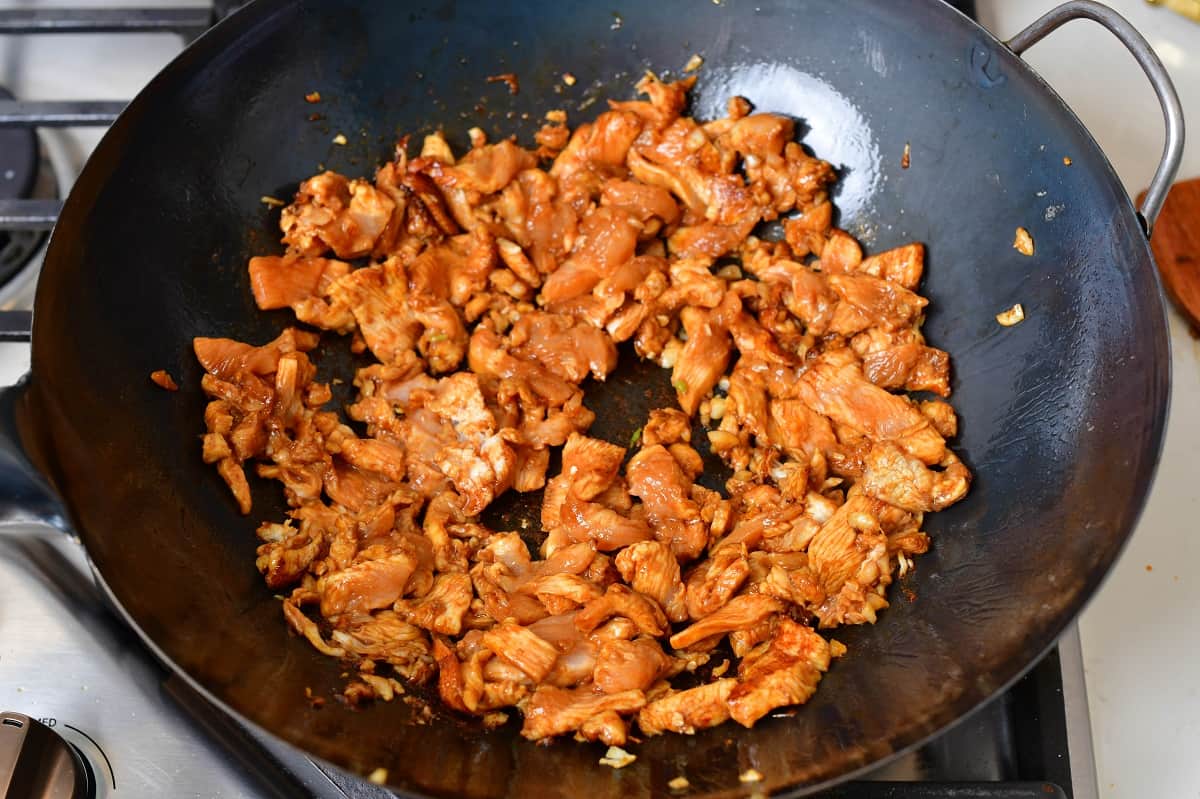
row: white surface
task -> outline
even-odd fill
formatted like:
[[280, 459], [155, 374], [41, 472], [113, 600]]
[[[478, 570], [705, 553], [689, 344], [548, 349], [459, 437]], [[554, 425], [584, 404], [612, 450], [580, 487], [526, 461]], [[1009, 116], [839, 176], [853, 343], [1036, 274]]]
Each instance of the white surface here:
[[[1173, 392], [1165, 450], [1147, 509], [1116, 570], [1086, 610], [1080, 622], [1100, 792], [1105, 799], [1135, 797], [1200, 798], [1200, 689], [1200, 633], [1194, 619], [1200, 600], [1200, 576], [1190, 569], [1200, 558], [1197, 524], [1200, 510], [1200, 346], [1172, 308]], [[1153, 93], [1133, 60], [1107, 32], [1089, 21], [1074, 21], [1028, 51], [1027, 59], [1072, 107], [1096, 137], [1132, 194], [1143, 189], [1154, 171], [1162, 145], [1162, 118]], [[1113, 5], [1143, 33], [1170, 71], [1183, 102], [1191, 143], [1185, 151], [1180, 179], [1200, 176], [1200, 25], [1140, 0], [1111, 0]], [[1051, 0], [979, 0], [980, 22], [1005, 39], [1057, 4]]]
[[[1200, 797], [1200, 696], [1194, 675], [1200, 671], [1200, 635], [1192, 619], [1200, 602], [1200, 577], [1189, 570], [1200, 558], [1195, 521], [1200, 515], [1197, 462], [1200, 455], [1200, 345], [1172, 311], [1174, 386], [1167, 444], [1149, 505], [1126, 554], [1081, 621], [1100, 789], [1102, 797]], [[1151, 90], [1130, 56], [1108, 33], [1092, 23], [1078, 20], [1029, 50], [1028, 59], [1068, 102], [1098, 139], [1131, 192], [1143, 189], [1154, 170], [1162, 144], [1161, 115]], [[71, 37], [72, 43], [0, 38], [0, 81], [27, 99], [131, 97], [180, 46], [172, 36], [154, 35], [106, 40], [96, 37]], [[1194, 142], [1200, 142], [1200, 26], [1138, 0], [1113, 0], [1112, 4], [1146, 35], [1176, 80]], [[979, 0], [981, 22], [1006, 38], [1056, 4], [1053, 0]], [[28, 366], [28, 350], [24, 345], [0, 345], [0, 384], [12, 383]], [[80, 163], [100, 135], [95, 130], [64, 133]], [[1200, 176], [1199, 143], [1186, 151], [1180, 178]], [[43, 5], [19, 0], [0, 0], [0, 7]], [[71, 5], [100, 5], [105, 0], [72, 0]], [[27, 70], [25, 65], [49, 63], [54, 69]], [[181, 6], [187, 3], [158, 0], [147, 4]]]

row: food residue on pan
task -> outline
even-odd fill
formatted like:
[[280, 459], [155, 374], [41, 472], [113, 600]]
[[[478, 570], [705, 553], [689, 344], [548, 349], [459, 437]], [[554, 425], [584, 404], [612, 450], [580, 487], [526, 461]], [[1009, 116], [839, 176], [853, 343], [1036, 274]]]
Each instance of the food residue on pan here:
[[511, 95], [518, 95], [520, 89], [518, 76], [515, 73], [509, 72], [486, 77], [488, 83], [502, 82], [506, 84]]
[[153, 371], [150, 375], [150, 380], [160, 387], [168, 391], [177, 391], [179, 387], [176, 382], [168, 372], [162, 369]]
[[739, 781], [743, 783], [748, 783], [761, 782], [763, 779], [763, 775], [757, 770], [753, 768], [749, 768], [741, 773], [739, 776]]
[[667, 784], [669, 789], [673, 791], [682, 791], [686, 790], [690, 787], [690, 783], [688, 779], [681, 775], [670, 780]]
[[699, 70], [704, 61], [703, 57], [698, 54], [693, 54], [686, 63], [683, 69], [684, 73], [690, 73]]
[[910, 167], [911, 159], [911, 152], [910, 143], [906, 142], [904, 146], [901, 158], [900, 163], [902, 169], [907, 169]]
[[305, 99], [308, 103], [312, 104], [321, 103], [322, 97], [319, 91], [314, 91], [305, 95]]
[[338, 133], [332, 138], [332, 143], [338, 145], [346, 145], [348, 142], [347, 138], [343, 133]]
[[1072, 160], [1069, 156], [1064, 156], [1062, 160], [1062, 161], [1065, 166], [1069, 166], [1072, 165]]
[[1008, 327], [1018, 324], [1026, 318], [1022, 304], [1016, 303], [1010, 308], [996, 315], [996, 321], [1003, 326]]
[[1025, 256], [1034, 256], [1034, 242], [1032, 237], [1028, 230], [1023, 227], [1017, 227], [1015, 233], [1014, 239], [1012, 247]]
[[610, 746], [607, 750], [605, 756], [599, 760], [599, 764], [609, 766], [615, 769], [623, 768], [631, 764], [636, 761], [637, 756], [632, 754], [617, 746]]
[[562, 82], [568, 86], [574, 86], [577, 81], [576, 77], [570, 72], [566, 72], [562, 74]]
[[381, 785], [386, 784], [388, 776], [388, 770], [385, 768], [377, 768], [372, 771], [368, 777], [368, 781], [374, 784]]
[[287, 202], [278, 198], [268, 195], [264, 195], [260, 197], [260, 203], [261, 203], [271, 208], [279, 207], [283, 207], [287, 205]]
[[[252, 512], [251, 478], [278, 480], [290, 511], [258, 525], [257, 565], [291, 629], [350, 673], [345, 702], [401, 701], [422, 721], [433, 717], [403, 686], [431, 685], [447, 710], [491, 725], [512, 707], [529, 741], [572, 735], [614, 748], [606, 759], [623, 766], [633, 757], [620, 748], [637, 735], [688, 734], [729, 721], [743, 725], [807, 702], [844, 647], [827, 637], [833, 627], [875, 623], [897, 578], [930, 544], [924, 521], [965, 496], [972, 476], [946, 443], [956, 435], [947, 353], [928, 345], [920, 330], [929, 301], [918, 293], [926, 252], [917, 241], [872, 254], [833, 221], [834, 168], [800, 146], [793, 120], [732, 100], [726, 117], [702, 122], [683, 115], [695, 76], [669, 84], [648, 74], [637, 86], [646, 99], [620, 101], [569, 131], [561, 114], [539, 130], [537, 151], [472, 129], [470, 150], [456, 154], [441, 132], [400, 144], [370, 180], [324, 171], [305, 180], [279, 217], [286, 253], [251, 258], [248, 281], [260, 310], [291, 309], [299, 323], [264, 345], [201, 337], [193, 342], [208, 403], [200, 456], [215, 467], [244, 515]], [[637, 357], [666, 369], [677, 396], [648, 412], [629, 443], [596, 438], [593, 386], [621, 372], [618, 344], [626, 367]], [[352, 394], [333, 400], [332, 375], [318, 374], [310, 352], [340, 346], [365, 356], [353, 374]], [[700, 482], [706, 461], [690, 442], [703, 440], [731, 475], [717, 491]], [[534, 514], [484, 515], [496, 499], [533, 492]], [[759, 238], [759, 223], [782, 221], [782, 240]], [[943, 399], [920, 401], [906, 392], [929, 392]]]

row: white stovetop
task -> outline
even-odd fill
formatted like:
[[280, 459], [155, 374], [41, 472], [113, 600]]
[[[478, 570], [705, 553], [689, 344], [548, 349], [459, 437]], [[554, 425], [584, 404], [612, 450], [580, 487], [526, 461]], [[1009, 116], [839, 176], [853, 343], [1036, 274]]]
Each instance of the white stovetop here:
[[[1200, 797], [1200, 634], [1193, 618], [1200, 603], [1200, 576], [1190, 570], [1200, 559], [1200, 538], [1196, 537], [1200, 505], [1200, 342], [1189, 333], [1187, 324], [1171, 310], [1174, 386], [1166, 446], [1148, 507], [1138, 529], [1114, 573], [1085, 612], [1080, 623], [1101, 797]], [[1108, 34], [1095, 25], [1078, 20], [1028, 51], [1028, 60], [1071, 105], [1099, 141], [1131, 193], [1141, 190], [1152, 175], [1163, 142], [1160, 111], [1149, 87], [1130, 55]], [[94, 98], [130, 97], [179, 47], [168, 35], [115, 40], [89, 37], [77, 48], [62, 48], [37, 39], [0, 40], [0, 81], [27, 99], [68, 99], [84, 94], [81, 77]], [[1110, 0], [1149, 40], [1176, 81], [1194, 143], [1200, 140], [1200, 25], [1139, 0]], [[978, 0], [981, 23], [1006, 38], [1056, 4], [1053, 0]], [[49, 134], [61, 158], [80, 163], [99, 136], [94, 130]], [[28, 366], [27, 346], [0, 344], [0, 384], [12, 383]], [[1179, 178], [1200, 177], [1200, 143], [1186, 150]], [[25, 71], [21, 65], [46, 61], [38, 55], [54, 58], [55, 68]], [[0, 6], [41, 5], [27, 0], [0, 0]], [[71, 6], [100, 5], [105, 0], [73, 0]], [[156, 0], [142, 5], [180, 5], [197, 3]]]

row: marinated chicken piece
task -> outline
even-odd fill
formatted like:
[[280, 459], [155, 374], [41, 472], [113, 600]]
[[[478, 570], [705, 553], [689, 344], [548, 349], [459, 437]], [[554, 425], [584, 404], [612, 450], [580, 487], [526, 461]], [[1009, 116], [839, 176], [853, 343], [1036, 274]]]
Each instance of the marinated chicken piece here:
[[688, 307], [680, 314], [688, 339], [684, 345], [672, 373], [672, 384], [676, 391], [680, 406], [689, 417], [695, 413], [704, 397], [711, 391], [727, 368], [732, 350], [732, 341], [718, 313], [702, 311]]
[[642, 432], [641, 441], [642, 447], [649, 447], [658, 444], [669, 446], [674, 443], [688, 443], [691, 439], [691, 427], [690, 420], [688, 415], [676, 409], [655, 409], [650, 412], [649, 418]]
[[651, 736], [669, 732], [691, 735], [697, 730], [717, 726], [729, 718], [728, 699], [738, 681], [732, 678], [724, 678], [686, 690], [675, 692], [647, 704], [638, 712], [638, 726], [646, 734]]
[[284, 233], [283, 242], [301, 255], [320, 256], [332, 249], [339, 259], [352, 259], [370, 254], [391, 218], [396, 205], [392, 199], [364, 180], [351, 180], [332, 171], [327, 171], [302, 183], [292, 204], [283, 209], [280, 224]]
[[539, 683], [551, 672], [558, 657], [558, 651], [549, 643], [530, 630], [512, 622], [504, 622], [483, 633], [482, 643], [499, 658], [522, 671], [535, 683]]
[[750, 572], [744, 546], [722, 546], [713, 552], [709, 559], [700, 564], [688, 576], [686, 586], [686, 604], [688, 615], [692, 620], [698, 620], [711, 615], [725, 605], [745, 581]]
[[920, 402], [918, 408], [929, 420], [937, 432], [947, 439], [957, 437], [957, 417], [952, 406], [945, 402], [934, 400]]
[[433, 568], [432, 549], [424, 539], [408, 534], [394, 544], [381, 544], [368, 547], [359, 553], [352, 564], [341, 570], [325, 575], [318, 579], [316, 589], [320, 597], [321, 614], [327, 618], [348, 614], [363, 613], [380, 608], [389, 607], [422, 581], [422, 573], [428, 580]]
[[355, 617], [351, 623], [343, 628], [333, 630], [331, 637], [347, 654], [389, 663], [406, 677], [416, 682], [423, 682], [430, 674], [430, 653], [429, 640], [423, 631], [402, 619], [395, 612], [384, 610], [367, 616]]
[[708, 648], [710, 639], [713, 645], [725, 634], [735, 630], [748, 628], [760, 622], [768, 616], [784, 609], [784, 604], [769, 596], [750, 594], [734, 598], [718, 610], [670, 637], [670, 644], [673, 649], [681, 650], [700, 644]]
[[661, 608], [651, 599], [620, 584], [610, 585], [602, 597], [590, 602], [579, 611], [574, 620], [575, 626], [584, 633], [591, 632], [613, 616], [622, 616], [633, 622], [642, 634], [657, 637], [662, 636], [669, 628], [666, 618]]
[[671, 669], [673, 662], [662, 650], [659, 644], [653, 639], [642, 637], [633, 640], [608, 640], [599, 645], [594, 672], [595, 686], [605, 693], [613, 694], [629, 690], [646, 690]]
[[572, 434], [568, 439], [562, 453], [563, 465], [563, 474], [569, 483], [572, 492], [582, 500], [593, 500], [615, 480], [626, 452], [620, 447], [598, 439]]
[[491, 194], [505, 187], [523, 170], [534, 167], [537, 159], [531, 154], [507, 139], [495, 144], [474, 148], [453, 165], [438, 164], [438, 168], [433, 171], [434, 179], [439, 185], [482, 194]]
[[315, 537], [308, 532], [298, 531], [287, 525], [266, 523], [259, 528], [258, 535], [265, 543], [257, 548], [256, 568], [263, 574], [268, 587], [278, 590], [295, 582], [306, 573], [311, 564], [322, 555], [325, 545], [324, 537]]
[[522, 593], [535, 596], [546, 607], [547, 611], [553, 614], [565, 613], [600, 597], [603, 593], [597, 586], [579, 575], [566, 573], [556, 573], [534, 578], [523, 584], [518, 590]]
[[637, 220], [622, 210], [607, 206], [596, 209], [582, 219], [574, 247], [568, 257], [543, 283], [541, 296], [543, 301], [550, 306], [588, 293], [603, 279], [611, 275], [634, 256], [641, 225]]
[[356, 324], [351, 308], [343, 304], [328, 301], [329, 291], [334, 282], [348, 274], [351, 268], [345, 262], [316, 257], [303, 257], [290, 253], [283, 256], [262, 256], [251, 258], [249, 262], [250, 283], [257, 306], [262, 310], [291, 308], [299, 321], [343, 334], [351, 331]]
[[308, 352], [315, 348], [320, 340], [317, 334], [288, 327], [275, 340], [258, 347], [229, 339], [196, 337], [192, 343], [197, 359], [208, 373], [223, 380], [231, 380], [247, 373], [262, 376], [273, 374], [277, 370], [280, 358], [285, 354], [293, 352]]
[[408, 621], [427, 630], [445, 635], [458, 635], [462, 630], [463, 620], [473, 597], [471, 578], [466, 574], [450, 572], [437, 575], [429, 593], [414, 601], [399, 600], [395, 606], [397, 612]]
[[649, 523], [656, 539], [669, 545], [676, 557], [685, 560], [696, 558], [708, 543], [708, 531], [697, 504], [690, 496], [691, 482], [683, 472], [675, 458], [660, 444], [643, 449], [631, 459], [626, 469], [631, 494], [643, 501]]
[[541, 686], [533, 693], [524, 709], [525, 720], [521, 732], [522, 736], [530, 740], [539, 740], [575, 730], [589, 720], [605, 712], [628, 714], [638, 711], [646, 704], [644, 694], [636, 689], [613, 694], [598, 693], [587, 687], [571, 691], [549, 686]]
[[637, 592], [655, 600], [663, 610], [670, 621], [679, 622], [689, 618], [685, 602], [685, 587], [681, 580], [679, 563], [669, 545], [659, 541], [645, 541], [630, 545], [620, 550], [615, 559], [615, 563], [623, 580]]
[[598, 741], [608, 746], [623, 746], [627, 741], [627, 725], [620, 715], [613, 711], [606, 711], [588, 719], [580, 728], [578, 734], [583, 740]]
[[830, 667], [830, 645], [810, 628], [785, 618], [781, 621], [777, 631], [766, 651], [754, 658], [746, 657], [739, 669], [739, 682], [729, 694], [728, 702], [731, 718], [749, 728], [760, 718], [776, 708], [804, 703], [812, 696], [823, 673]]
[[535, 312], [521, 317], [512, 328], [509, 339], [510, 351], [515, 357], [535, 362], [552, 373], [560, 376], [573, 383], [582, 382], [589, 374], [602, 381], [617, 364], [617, 352], [612, 340], [599, 329], [567, 317], [544, 313]]
[[626, 515], [598, 501], [590, 502], [581, 499], [569, 489], [559, 512], [559, 528], [571, 542], [592, 542], [600, 551], [613, 551], [638, 542], [650, 540], [656, 535], [645, 519]]

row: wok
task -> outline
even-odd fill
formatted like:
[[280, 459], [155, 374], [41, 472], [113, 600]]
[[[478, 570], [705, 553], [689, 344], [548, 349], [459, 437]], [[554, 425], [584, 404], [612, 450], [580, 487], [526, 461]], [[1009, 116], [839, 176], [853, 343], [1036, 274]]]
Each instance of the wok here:
[[[959, 719], [1012, 682], [1050, 646], [1107, 574], [1143, 507], [1162, 443], [1169, 389], [1168, 334], [1146, 234], [1178, 163], [1183, 133], [1178, 101], [1160, 63], [1123, 19], [1093, 2], [1068, 2], [1005, 45], [942, 3], [796, 0], [579, 4], [538, 0], [514, 5], [470, 0], [401, 4], [349, 0], [259, 0], [211, 30], [157, 76], [110, 129], [73, 188], [53, 235], [36, 295], [30, 376], [3, 396], [3, 518], [39, 519], [78, 535], [115, 607], [156, 653], [220, 706], [306, 751], [361, 774], [386, 767], [390, 784], [409, 795], [621, 797], [666, 792], [666, 782], [684, 773], [696, 795], [723, 796], [747, 792], [737, 774], [752, 766], [766, 778], [757, 790], [811, 790], [878, 764]], [[598, 111], [591, 99], [627, 95], [643, 69], [678, 70], [693, 52], [705, 57], [693, 99], [697, 116], [716, 116], [733, 93], [799, 119], [805, 144], [841, 168], [840, 222], [876, 252], [912, 239], [928, 243], [926, 335], [952, 353], [961, 433], [954, 446], [978, 477], [967, 500], [929, 521], [934, 547], [918, 566], [877, 625], [836, 630], [850, 652], [831, 669], [813, 700], [789, 717], [644, 741], [637, 762], [618, 772], [597, 765], [598, 748], [565, 740], [541, 747], [520, 740], [512, 724], [492, 733], [448, 716], [415, 726], [403, 701], [352, 711], [332, 702], [315, 710], [303, 690], [328, 697], [341, 686], [340, 666], [287, 632], [278, 605], [254, 568], [255, 525], [283, 513], [279, 488], [256, 483], [252, 518], [240, 517], [216, 473], [199, 458], [204, 400], [189, 342], [196, 335], [268, 341], [289, 319], [254, 308], [244, 265], [251, 254], [278, 250], [277, 215], [260, 203], [261, 195], [286, 196], [320, 165], [353, 174], [369, 173], [401, 133], [421, 134], [443, 125], [460, 150], [470, 125], [529, 141], [545, 111], [562, 106], [576, 123]], [[1140, 217], [1093, 138], [1018, 54], [1066, 19], [1096, 19], [1130, 47], [1159, 95], [1169, 127], [1164, 156]], [[668, 402], [666, 373], [625, 357], [614, 378], [589, 396], [599, 436], [625, 442], [650, 407]], [[332, 341], [315, 356], [324, 378], [353, 368], [345, 342]], [[1037, 253], [1028, 259], [1010, 247], [1017, 225], [1032, 231]], [[183, 387], [176, 395], [156, 389], [146, 376], [165, 367]], [[993, 316], [1020, 301], [1025, 323], [1001, 328]], [[519, 96], [484, 79], [498, 72], [518, 73]], [[501, 508], [509, 520], [537, 509], [537, 497]], [[899, 166], [906, 141], [911, 144], [911, 168]], [[574, 88], [560, 84], [566, 70], [580, 79]]]

